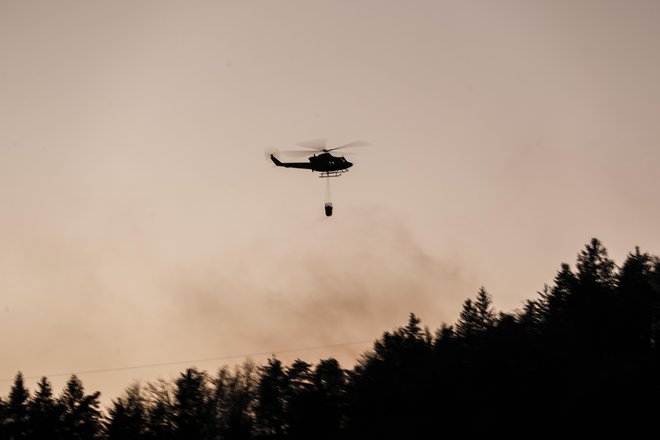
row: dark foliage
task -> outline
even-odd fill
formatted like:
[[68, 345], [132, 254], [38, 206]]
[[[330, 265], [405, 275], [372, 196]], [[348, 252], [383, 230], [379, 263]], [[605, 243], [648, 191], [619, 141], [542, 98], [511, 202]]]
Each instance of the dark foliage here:
[[287, 366], [274, 358], [259, 368], [249, 362], [233, 370], [222, 368], [215, 377], [193, 368], [185, 371], [174, 381], [130, 386], [103, 417], [98, 408], [98, 393], [86, 395], [79, 380], [73, 375], [58, 399], [44, 377], [31, 397], [19, 372], [6, 400], [0, 399], [0, 439], [218, 439], [391, 439], [489, 435], [566, 436], [572, 434], [637, 436], [647, 431], [657, 435], [656, 416], [660, 410], [657, 397], [660, 390], [660, 259], [635, 249], [619, 269], [596, 238], [578, 254], [575, 271], [563, 263], [553, 282], [514, 313], [497, 313], [485, 288], [480, 289], [474, 299], [466, 299], [455, 325], [443, 324], [433, 335], [413, 313], [405, 326], [383, 334], [350, 372], [342, 369], [335, 359], [325, 359], [314, 365], [298, 360]]
[[83, 440], [93, 440], [101, 437], [101, 414], [99, 408], [99, 399], [100, 393], [96, 392], [90, 395], [86, 395], [81, 381], [73, 374], [66, 385], [62, 394], [59, 399], [59, 405], [61, 405], [63, 412], [61, 418], [60, 428], [64, 438], [68, 439]]
[[28, 419], [28, 408], [29, 392], [25, 387], [22, 373], [18, 372], [9, 394], [9, 399], [6, 406], [5, 415], [6, 430], [9, 439], [26, 439], [31, 437], [32, 432], [32, 427]]
[[39, 381], [37, 390], [28, 403], [28, 418], [31, 426], [32, 438], [37, 439], [47, 438], [52, 439], [66, 439], [60, 421], [64, 413], [64, 406], [54, 398], [51, 386], [47, 378], [44, 377]]
[[127, 389], [124, 396], [114, 401], [112, 406], [108, 411], [108, 420], [106, 427], [107, 438], [110, 440], [137, 440], [147, 438], [147, 413], [144, 399], [139, 384], [134, 384]]

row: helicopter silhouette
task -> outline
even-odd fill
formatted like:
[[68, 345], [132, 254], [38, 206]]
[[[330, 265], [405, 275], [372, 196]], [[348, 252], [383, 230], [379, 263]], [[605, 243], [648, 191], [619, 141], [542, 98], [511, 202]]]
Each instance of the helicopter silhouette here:
[[[326, 202], [324, 206], [325, 214], [328, 217], [332, 216], [333, 210], [333, 206], [330, 200], [330, 177], [337, 177], [348, 171], [354, 165], [342, 156], [334, 156], [330, 152], [345, 148], [366, 146], [371, 145], [367, 142], [363, 141], [355, 141], [347, 144], [332, 148], [327, 148], [325, 139], [319, 139], [296, 144], [309, 150], [307, 151], [296, 150], [292, 151], [272, 151], [268, 153], [273, 163], [279, 167], [305, 169], [320, 173], [319, 177], [326, 178]], [[275, 156], [280, 153], [295, 156], [305, 156], [312, 154], [308, 158], [308, 162], [282, 162]]]
[[[270, 158], [275, 165], [279, 167], [304, 169], [308, 169], [314, 172], [319, 172], [321, 178], [337, 177], [348, 171], [348, 169], [354, 165], [342, 156], [335, 156], [330, 153], [338, 149], [366, 146], [371, 145], [363, 141], [356, 141], [337, 147], [326, 149], [326, 139], [319, 139], [300, 143], [296, 145], [309, 149], [311, 151], [301, 151], [301, 150], [274, 152], [270, 153]], [[275, 156], [280, 153], [295, 156], [313, 154], [308, 158], [308, 162], [282, 162]]]

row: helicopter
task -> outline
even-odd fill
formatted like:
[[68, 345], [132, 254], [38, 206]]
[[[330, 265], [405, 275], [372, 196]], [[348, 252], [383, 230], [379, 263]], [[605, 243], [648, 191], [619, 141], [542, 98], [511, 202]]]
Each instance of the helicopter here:
[[348, 171], [354, 165], [342, 156], [338, 157], [331, 154], [331, 152], [339, 149], [355, 147], [366, 146], [371, 145], [363, 141], [355, 141], [338, 147], [330, 148], [326, 148], [326, 142], [323, 138], [318, 140], [310, 141], [297, 144], [311, 151], [302, 151], [298, 150], [292, 151], [281, 151], [286, 155], [304, 155], [313, 154], [308, 158], [308, 162], [282, 162], [275, 156], [280, 152], [272, 152], [269, 157], [276, 166], [289, 168], [308, 169], [320, 173], [319, 178], [337, 177]]
[[308, 162], [282, 162], [276, 157], [279, 151], [272, 151], [268, 153], [272, 162], [279, 167], [305, 169], [320, 173], [319, 177], [328, 179], [326, 182], [326, 202], [324, 208], [326, 217], [332, 216], [333, 208], [330, 198], [330, 177], [337, 177], [347, 172], [354, 165], [342, 156], [335, 156], [330, 153], [339, 149], [366, 146], [371, 145], [367, 142], [363, 141], [356, 141], [333, 148], [327, 148], [325, 139], [319, 139], [296, 144], [309, 150], [310, 151], [283, 151], [280, 153], [296, 156], [305, 156], [312, 154], [308, 158]]

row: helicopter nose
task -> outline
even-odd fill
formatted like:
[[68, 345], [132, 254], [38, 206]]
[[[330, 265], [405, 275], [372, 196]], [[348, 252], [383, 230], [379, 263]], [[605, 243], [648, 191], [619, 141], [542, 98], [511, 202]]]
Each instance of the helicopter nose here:
[[353, 163], [347, 161], [346, 164], [347, 168], [349, 168], [353, 166]]

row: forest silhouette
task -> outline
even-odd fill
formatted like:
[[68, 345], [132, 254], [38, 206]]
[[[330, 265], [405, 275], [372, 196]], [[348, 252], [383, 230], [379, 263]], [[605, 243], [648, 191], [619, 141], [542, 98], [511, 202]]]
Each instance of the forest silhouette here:
[[495, 312], [490, 295], [482, 287], [473, 299], [465, 300], [457, 322], [430, 332], [413, 313], [405, 326], [384, 333], [350, 370], [343, 369], [335, 359], [324, 359], [313, 365], [299, 359], [288, 365], [273, 357], [261, 366], [248, 361], [235, 368], [223, 367], [214, 375], [195, 368], [188, 368], [174, 380], [132, 385], [104, 411], [101, 407], [98, 392], [87, 394], [80, 380], [73, 374], [59, 396], [55, 396], [47, 377], [42, 378], [33, 392], [27, 390], [21, 372], [17, 374], [8, 396], [0, 400], [0, 439], [397, 439], [487, 435], [632, 435], [658, 431], [660, 377], [658, 341], [660, 334], [660, 258], [634, 249], [619, 268], [599, 241], [593, 238], [578, 255], [575, 270], [563, 263], [553, 281], [520, 309], [509, 313]]

